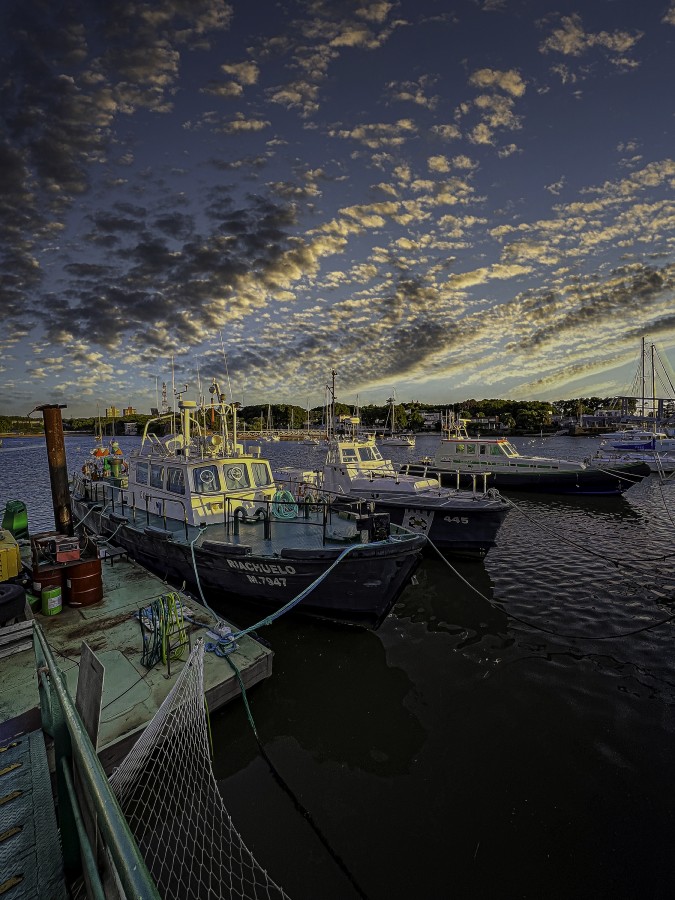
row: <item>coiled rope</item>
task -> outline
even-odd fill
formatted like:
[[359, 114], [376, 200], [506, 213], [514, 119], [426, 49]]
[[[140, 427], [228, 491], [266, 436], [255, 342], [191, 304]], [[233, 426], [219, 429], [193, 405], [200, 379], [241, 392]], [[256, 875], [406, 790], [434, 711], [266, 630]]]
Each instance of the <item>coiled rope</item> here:
[[[141, 663], [145, 668], [152, 668], [160, 659], [165, 664], [170, 660], [183, 660], [189, 644], [188, 636], [180, 597], [175, 593], [168, 593], [158, 598], [137, 613], [141, 629], [143, 644]], [[170, 641], [173, 636], [178, 639], [175, 644]]]
[[298, 517], [298, 505], [292, 493], [286, 490], [277, 490], [273, 496], [271, 506], [271, 513], [276, 519], [283, 520], [289, 520]]

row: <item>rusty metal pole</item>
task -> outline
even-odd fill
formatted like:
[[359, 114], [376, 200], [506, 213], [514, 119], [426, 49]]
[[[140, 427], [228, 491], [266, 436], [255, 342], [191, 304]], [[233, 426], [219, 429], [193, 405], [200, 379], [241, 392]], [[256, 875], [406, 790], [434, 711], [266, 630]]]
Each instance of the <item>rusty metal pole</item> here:
[[53, 504], [56, 530], [60, 533], [72, 537], [74, 533], [72, 518], [65, 449], [61, 411], [66, 405], [45, 405], [35, 408], [43, 414]]

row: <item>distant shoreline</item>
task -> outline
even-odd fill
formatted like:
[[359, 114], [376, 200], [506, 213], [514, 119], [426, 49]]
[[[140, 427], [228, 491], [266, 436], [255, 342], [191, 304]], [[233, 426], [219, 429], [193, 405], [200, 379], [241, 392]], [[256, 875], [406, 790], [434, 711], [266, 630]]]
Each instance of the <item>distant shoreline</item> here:
[[[14, 432], [10, 433], [4, 433], [0, 432], [0, 439], [8, 439], [29, 438], [33, 437], [38, 438], [45, 438], [45, 432], [32, 432], [18, 433]], [[71, 437], [91, 436], [95, 433], [92, 431], [79, 431], [75, 432], [63, 431], [64, 437], [73, 436]]]

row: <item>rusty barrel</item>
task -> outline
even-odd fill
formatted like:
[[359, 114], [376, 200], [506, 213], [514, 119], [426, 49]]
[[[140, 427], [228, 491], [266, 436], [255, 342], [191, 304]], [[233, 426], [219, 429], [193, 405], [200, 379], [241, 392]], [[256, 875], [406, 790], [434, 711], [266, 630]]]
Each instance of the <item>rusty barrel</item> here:
[[32, 591], [41, 598], [43, 590], [56, 587], [62, 587], [64, 579], [64, 570], [63, 566], [39, 565], [32, 568]]
[[64, 573], [65, 577], [65, 599], [67, 604], [72, 607], [89, 606], [102, 600], [103, 595], [102, 572], [101, 559], [97, 557], [92, 559], [69, 563]]

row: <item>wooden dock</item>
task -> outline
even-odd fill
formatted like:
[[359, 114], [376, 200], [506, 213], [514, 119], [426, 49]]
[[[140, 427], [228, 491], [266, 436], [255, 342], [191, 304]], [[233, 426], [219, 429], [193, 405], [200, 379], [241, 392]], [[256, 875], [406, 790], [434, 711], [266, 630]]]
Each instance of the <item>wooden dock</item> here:
[[[171, 660], [170, 671], [160, 662], [149, 670], [141, 664], [143, 645], [140, 623], [135, 614], [160, 596], [175, 591], [135, 562], [119, 557], [102, 561], [103, 600], [90, 606], [72, 607], [65, 605], [59, 614], [48, 616], [35, 614], [66, 678], [71, 697], [75, 697], [83, 641], [94, 652], [105, 670], [100, 727], [97, 752], [107, 773], [118, 765], [159, 708], [173, 686], [184, 664], [183, 660]], [[19, 623], [0, 630], [0, 639], [5, 634], [4, 657], [0, 657], [0, 721], [2, 734], [8, 737], [39, 720], [39, 699], [35, 659], [31, 643], [25, 639], [30, 635], [30, 624]], [[204, 684], [209, 714], [241, 694], [236, 673], [226, 659], [207, 651], [204, 666]], [[273, 652], [249, 635], [237, 641], [237, 648], [229, 657], [239, 672], [246, 690], [271, 675]], [[188, 624], [191, 643], [200, 637], [216, 641], [206, 633], [217, 621], [208, 610], [188, 597], [182, 597], [192, 619], [204, 626]]]

